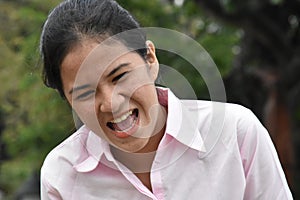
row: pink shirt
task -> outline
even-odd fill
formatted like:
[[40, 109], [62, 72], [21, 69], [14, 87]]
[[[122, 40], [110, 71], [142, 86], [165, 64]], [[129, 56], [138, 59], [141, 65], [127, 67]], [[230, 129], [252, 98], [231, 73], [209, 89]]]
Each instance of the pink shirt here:
[[149, 191], [134, 174], [129, 171], [126, 167], [114, 159], [106, 142], [97, 136], [85, 126], [81, 128], [50, 152], [45, 160], [41, 170], [41, 200], [50, 199], [82, 200], [107, 199], [144, 200], [148, 199], [165, 200], [196, 200], [200, 199], [207, 200], [219, 199], [224, 200], [258, 199], [262, 200], [278, 200], [293, 199], [289, 189], [276, 152], [268, 133], [251, 111], [239, 105], [190, 100], [178, 100], [170, 90], [165, 90], [164, 94], [160, 92], [160, 102], [168, 105], [168, 114], [166, 132], [158, 148], [151, 170], [151, 181], [153, 193]]

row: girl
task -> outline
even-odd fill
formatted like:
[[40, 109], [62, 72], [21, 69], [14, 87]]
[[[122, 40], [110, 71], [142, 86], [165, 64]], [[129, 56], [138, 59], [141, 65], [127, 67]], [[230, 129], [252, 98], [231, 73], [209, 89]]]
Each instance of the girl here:
[[[77, 131], [49, 153], [45, 160], [41, 170], [41, 199], [155, 199], [160, 200], [205, 199], [293, 199], [290, 192], [275, 150], [267, 132], [251, 111], [241, 106], [230, 104], [191, 100], [179, 100], [169, 89], [156, 87], [154, 83], [158, 75], [159, 67], [154, 44], [146, 40], [146, 36], [133, 17], [113, 0], [67, 0], [58, 5], [49, 15], [42, 32], [40, 45], [44, 66], [44, 81], [47, 86], [56, 89], [78, 115], [83, 124]], [[217, 107], [221, 107], [223, 119], [219, 123], [212, 122], [213, 109]], [[217, 134], [211, 134], [214, 129], [219, 130]]]

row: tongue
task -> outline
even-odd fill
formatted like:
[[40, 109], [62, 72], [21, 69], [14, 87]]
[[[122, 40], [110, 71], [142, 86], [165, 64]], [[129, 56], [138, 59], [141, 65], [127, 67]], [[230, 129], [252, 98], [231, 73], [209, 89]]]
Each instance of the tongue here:
[[133, 115], [128, 116], [125, 120], [122, 120], [124, 121], [118, 123], [114, 123], [112, 124], [113, 128], [117, 131], [123, 131], [129, 129], [132, 125], [133, 121], [134, 123], [135, 116]]

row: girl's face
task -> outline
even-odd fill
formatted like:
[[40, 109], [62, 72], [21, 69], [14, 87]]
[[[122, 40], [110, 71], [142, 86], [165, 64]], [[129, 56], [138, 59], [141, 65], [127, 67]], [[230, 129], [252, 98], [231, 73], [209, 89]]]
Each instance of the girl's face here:
[[91, 40], [85, 40], [78, 45], [71, 49], [64, 59], [61, 66], [61, 76], [65, 95], [68, 101], [80, 118], [92, 131], [115, 147], [128, 152], [138, 152], [147, 151], [157, 146], [157, 137], [161, 137], [163, 133], [166, 119], [166, 113], [163, 107], [159, 104], [154, 82], [157, 76], [159, 65], [155, 53], [155, 47], [151, 42], [147, 42], [148, 50], [146, 60], [134, 51], [130, 51], [122, 44], [118, 42], [109, 43], [109, 45], [104, 44]]

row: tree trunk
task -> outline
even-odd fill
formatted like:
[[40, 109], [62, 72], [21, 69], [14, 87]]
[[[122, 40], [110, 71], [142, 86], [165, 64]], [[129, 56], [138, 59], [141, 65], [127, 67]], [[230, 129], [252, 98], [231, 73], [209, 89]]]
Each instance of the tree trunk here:
[[268, 96], [268, 99], [265, 105], [264, 119], [264, 123], [270, 134], [273, 141], [275, 145], [282, 165], [289, 184], [292, 188], [293, 184], [294, 171], [293, 166], [295, 165], [294, 152], [291, 135], [291, 119], [288, 107], [285, 102], [282, 102], [280, 98], [276, 89], [271, 89]]

